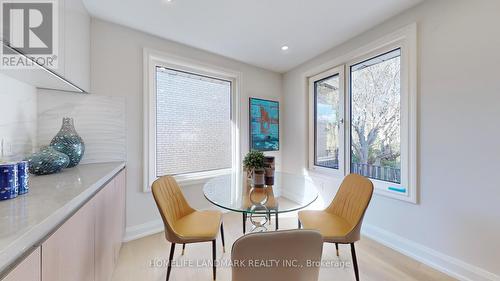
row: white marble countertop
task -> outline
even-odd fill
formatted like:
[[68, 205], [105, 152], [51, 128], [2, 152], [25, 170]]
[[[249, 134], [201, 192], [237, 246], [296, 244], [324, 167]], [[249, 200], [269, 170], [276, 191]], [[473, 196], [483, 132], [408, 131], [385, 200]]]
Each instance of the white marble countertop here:
[[83, 164], [76, 167], [64, 170], [60, 173], [51, 175], [37, 176], [30, 175], [30, 192], [11, 200], [0, 201], [0, 277], [4, 270], [8, 269], [15, 261], [33, 248], [39, 246], [40, 242], [98, 191], [103, 185], [125, 167], [125, 162], [109, 162], [111, 163]]

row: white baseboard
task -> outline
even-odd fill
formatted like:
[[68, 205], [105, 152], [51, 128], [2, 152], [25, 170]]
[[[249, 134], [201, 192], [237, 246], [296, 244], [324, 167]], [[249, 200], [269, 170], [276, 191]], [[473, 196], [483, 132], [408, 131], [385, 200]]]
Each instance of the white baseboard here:
[[450, 256], [441, 253], [423, 245], [414, 242], [390, 232], [372, 225], [365, 224], [363, 225], [362, 234], [386, 246], [395, 250], [416, 260], [433, 268], [460, 280], [469, 281], [500, 281], [500, 276], [483, 269]]
[[126, 228], [125, 236], [123, 240], [125, 240], [122, 242], [127, 242], [148, 236], [154, 234], [164, 231], [164, 225], [162, 221], [163, 220], [154, 220], [156, 221], [152, 221], [138, 225], [129, 227]]

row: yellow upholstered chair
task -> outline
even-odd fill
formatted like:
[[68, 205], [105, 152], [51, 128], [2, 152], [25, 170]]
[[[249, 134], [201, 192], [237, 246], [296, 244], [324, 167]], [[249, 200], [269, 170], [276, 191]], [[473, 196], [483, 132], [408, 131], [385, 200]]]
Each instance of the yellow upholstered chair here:
[[339, 255], [338, 248], [338, 244], [350, 244], [352, 257], [356, 280], [359, 280], [359, 274], [356, 255], [355, 251], [354, 242], [360, 240], [360, 231], [363, 218], [372, 196], [373, 192], [373, 185], [370, 180], [362, 176], [355, 174], [349, 174], [343, 181], [335, 197], [330, 205], [325, 210], [319, 211], [301, 211], [298, 213], [299, 227], [306, 229], [316, 229], [321, 233], [324, 242], [335, 243], [337, 251], [337, 256]]
[[213, 278], [216, 279], [216, 269], [215, 265], [216, 255], [216, 238], [220, 227], [222, 243], [224, 252], [224, 235], [221, 212], [217, 211], [197, 211], [191, 208], [183, 195], [181, 190], [174, 178], [170, 176], [165, 176], [156, 180], [152, 186], [152, 192], [156, 203], [164, 223], [166, 239], [171, 243], [170, 253], [168, 262], [167, 275], [166, 280], [168, 281], [170, 274], [172, 261], [175, 248], [175, 244], [183, 244], [182, 254], [184, 254], [185, 244], [200, 242], [212, 242], [212, 250], [214, 263], [213, 266]]

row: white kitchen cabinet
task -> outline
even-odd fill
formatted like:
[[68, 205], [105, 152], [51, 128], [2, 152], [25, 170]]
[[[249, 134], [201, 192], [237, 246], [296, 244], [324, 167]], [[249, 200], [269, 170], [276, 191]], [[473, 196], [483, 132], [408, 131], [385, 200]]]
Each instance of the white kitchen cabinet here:
[[124, 231], [125, 197], [125, 171], [122, 171], [97, 194], [95, 198], [96, 207], [95, 250], [95, 272], [96, 276], [95, 281], [108, 281], [110, 280], [117, 261], [123, 238]]
[[122, 244], [124, 224], [125, 204], [125, 171], [121, 171], [110, 181], [88, 202], [68, 220], [51, 236], [42, 244], [42, 280], [59, 281], [110, 281], [115, 267], [118, 253]]
[[126, 203], [126, 170], [124, 170], [118, 174], [115, 179], [116, 181], [116, 186], [115, 184], [116, 192], [117, 208], [115, 209], [116, 225], [114, 228], [115, 229], [114, 248], [114, 259], [116, 265], [120, 251], [125, 233], [125, 229], [126, 221], [125, 223]]
[[41, 254], [40, 247], [39, 247], [29, 255], [10, 272], [2, 281], [41, 281], [41, 267], [40, 269], [41, 261]]
[[58, 69], [55, 71], [67, 80], [83, 90], [88, 92], [90, 89], [90, 26], [91, 18], [84, 5], [82, 0], [62, 0], [58, 2], [60, 6], [59, 21], [60, 21], [59, 28], [59, 54]]
[[115, 208], [117, 208], [118, 203], [114, 199], [116, 188], [116, 177], [114, 180], [108, 183], [106, 187], [97, 194], [95, 198], [96, 204], [96, 224], [95, 235], [96, 239], [95, 244], [95, 265], [96, 269], [95, 273], [95, 281], [106, 281], [110, 280], [113, 270], [115, 261], [114, 260], [114, 249], [115, 218]]
[[122, 170], [56, 230], [34, 251], [29, 255], [0, 281], [69, 281], [107, 281], [111, 279], [122, 243], [125, 226], [125, 207], [126, 189], [125, 170]]
[[92, 199], [80, 209], [57, 230], [42, 244], [42, 280], [59, 281], [66, 281], [70, 280], [79, 281], [94, 281], [94, 237], [95, 205]]
[[48, 70], [44, 67], [40, 66], [22, 69], [16, 68], [12, 69], [4, 68], [0, 69], [0, 73], [4, 74], [39, 88], [76, 92], [90, 92], [90, 28], [91, 18], [82, 1], [83, 0], [57, 0], [58, 10], [58, 37], [57, 68]]

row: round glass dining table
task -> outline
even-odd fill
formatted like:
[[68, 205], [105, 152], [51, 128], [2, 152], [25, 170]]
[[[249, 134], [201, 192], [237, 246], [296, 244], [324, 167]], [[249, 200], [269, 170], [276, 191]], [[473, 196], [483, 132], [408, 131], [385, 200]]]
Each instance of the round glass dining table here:
[[271, 216], [275, 216], [275, 228], [278, 229], [279, 225], [278, 217], [280, 213], [284, 213], [299, 210], [306, 207], [315, 201], [319, 195], [316, 187], [312, 181], [305, 176], [280, 172], [275, 172], [274, 184], [261, 187], [254, 187], [245, 175], [245, 173], [234, 173], [218, 176], [211, 179], [204, 185], [203, 190], [204, 195], [208, 201], [217, 206], [232, 211], [242, 213], [243, 223], [243, 233], [246, 233], [246, 223], [248, 219], [252, 225], [251, 231], [261, 231], [266, 230], [271, 220]]

